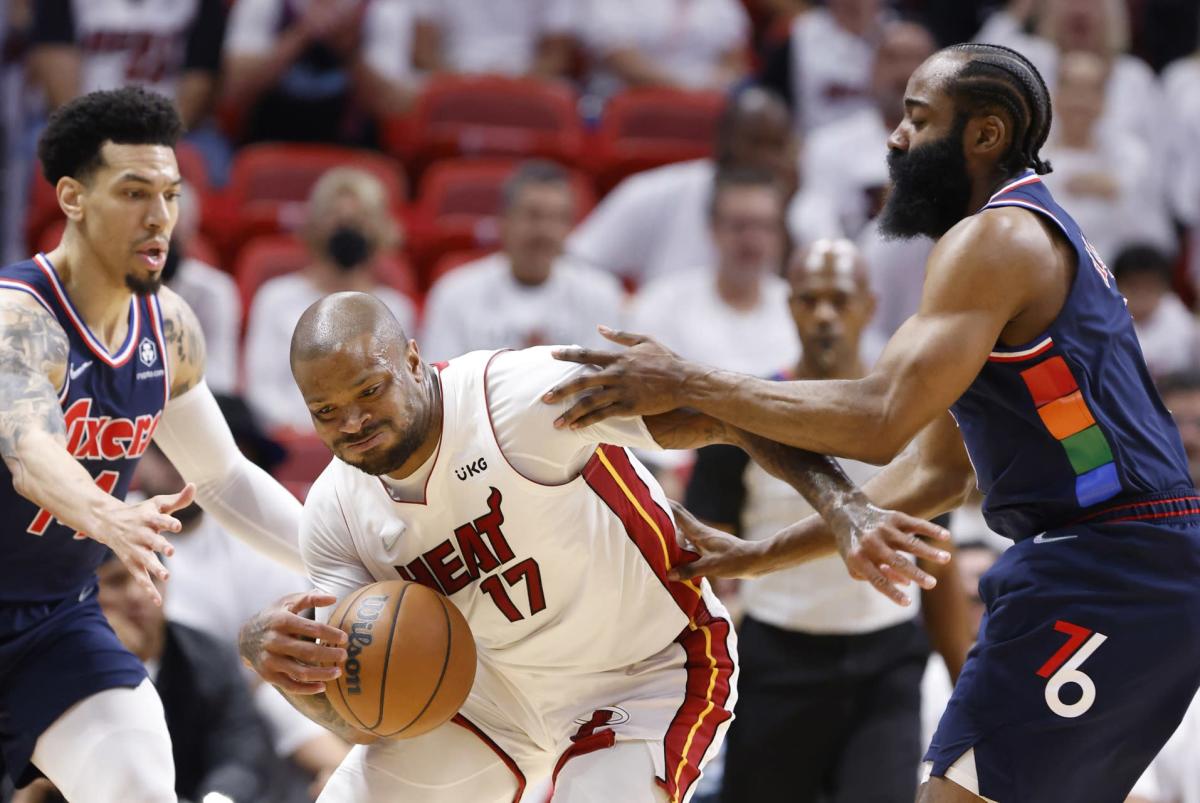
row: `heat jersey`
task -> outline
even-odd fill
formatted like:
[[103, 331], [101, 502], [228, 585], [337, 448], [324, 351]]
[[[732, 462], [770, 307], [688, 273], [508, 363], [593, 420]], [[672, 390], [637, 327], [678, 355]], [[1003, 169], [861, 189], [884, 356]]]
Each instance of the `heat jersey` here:
[[[1197, 505], [1180, 436], [1150, 379], [1128, 311], [1112, 275], [1072, 218], [1057, 204], [1040, 178], [1031, 171], [999, 190], [983, 208], [1018, 207], [1032, 211], [1052, 222], [1070, 243], [1077, 257], [1076, 275], [1063, 308], [1048, 329], [1030, 342], [1016, 346], [997, 345], [981, 372], [951, 410], [961, 430], [985, 498], [983, 513], [992, 530], [1018, 540], [1076, 521], [1110, 518], [1113, 510], [1123, 518], [1160, 515], [1162, 507], [1184, 511]], [[1152, 502], [1157, 511], [1145, 512]]]
[[[150, 443], [170, 391], [161, 310], [156, 296], [130, 298], [128, 332], [122, 345], [111, 354], [89, 329], [73, 305], [48, 258], [42, 255], [0, 269], [0, 290], [27, 293], [58, 321], [69, 341], [67, 372], [58, 391], [66, 426], [67, 447], [103, 490], [122, 500], [126, 495], [136, 464]], [[108, 548], [91, 539], [75, 540], [76, 531], [58, 522], [53, 515], [16, 493], [8, 467], [0, 463], [0, 555], [0, 603], [45, 601], [76, 594], [92, 582], [94, 572]]]
[[[371, 580], [410, 579], [439, 590], [457, 605], [471, 625], [481, 657], [499, 668], [599, 672], [626, 667], [661, 651], [685, 632], [696, 635], [689, 648], [711, 655], [728, 654], [724, 638], [709, 623], [724, 612], [711, 609], [702, 584], [669, 582], [665, 572], [685, 557], [675, 538], [667, 500], [651, 474], [623, 447], [599, 443], [577, 476], [555, 486], [527, 479], [510, 464], [493, 431], [488, 395], [513, 397], [512, 389], [488, 385], [488, 366], [498, 359], [506, 361], [505, 382], [530, 384], [517, 390], [531, 410], [549, 386], [532, 386], [527, 376], [546, 375], [546, 365], [576, 368], [553, 360], [547, 348], [513, 352], [476, 352], [448, 362], [439, 371], [443, 397], [443, 431], [422, 502], [395, 502], [381, 481], [335, 459], [314, 485], [306, 504], [301, 539], [305, 562], [316, 586], [339, 597]], [[542, 438], [569, 437], [552, 430], [550, 413]]]

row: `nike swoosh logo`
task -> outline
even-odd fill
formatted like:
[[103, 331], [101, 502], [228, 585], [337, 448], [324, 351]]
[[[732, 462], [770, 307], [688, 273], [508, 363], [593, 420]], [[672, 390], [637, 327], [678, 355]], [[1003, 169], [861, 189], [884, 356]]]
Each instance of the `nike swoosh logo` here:
[[399, 525], [391, 532], [385, 532], [381, 533], [384, 549], [390, 553], [406, 529], [404, 525]]
[[70, 378], [73, 380], [77, 379], [86, 369], [90, 367], [93, 361], [90, 360], [77, 366], [71, 366], [69, 369]]
[[78, 597], [78, 601], [81, 602], [85, 601], [92, 593], [94, 589], [90, 586], [81, 591]]
[[1045, 533], [1041, 533], [1034, 537], [1033, 542], [1040, 544], [1077, 538], [1077, 535], [1067, 535], [1052, 537], [1047, 537]]

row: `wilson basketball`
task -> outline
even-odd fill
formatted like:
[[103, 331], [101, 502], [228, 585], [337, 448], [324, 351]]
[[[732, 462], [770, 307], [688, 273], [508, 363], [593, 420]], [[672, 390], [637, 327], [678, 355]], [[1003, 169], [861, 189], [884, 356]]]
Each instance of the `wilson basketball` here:
[[449, 720], [464, 703], [473, 684], [476, 667], [476, 647], [467, 622], [455, 605], [437, 592], [415, 582], [396, 580], [369, 584], [343, 599], [328, 621], [348, 634], [348, 656], [342, 675], [327, 687], [327, 696], [334, 709], [349, 725], [381, 737], [410, 738], [426, 733]]

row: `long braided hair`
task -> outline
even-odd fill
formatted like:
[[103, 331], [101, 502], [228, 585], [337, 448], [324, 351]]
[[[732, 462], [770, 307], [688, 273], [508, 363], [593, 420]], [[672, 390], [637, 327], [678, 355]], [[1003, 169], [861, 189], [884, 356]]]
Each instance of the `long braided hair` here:
[[948, 47], [948, 51], [964, 53], [969, 58], [952, 80], [949, 90], [959, 107], [971, 114], [998, 107], [1009, 115], [1014, 125], [1013, 142], [999, 164], [1008, 171], [1016, 173], [1030, 166], [1039, 175], [1050, 173], [1051, 165], [1040, 157], [1039, 152], [1049, 133], [1052, 120], [1052, 112], [1049, 91], [1039, 71], [1025, 56], [1013, 49], [998, 45], [981, 43], [965, 43]]

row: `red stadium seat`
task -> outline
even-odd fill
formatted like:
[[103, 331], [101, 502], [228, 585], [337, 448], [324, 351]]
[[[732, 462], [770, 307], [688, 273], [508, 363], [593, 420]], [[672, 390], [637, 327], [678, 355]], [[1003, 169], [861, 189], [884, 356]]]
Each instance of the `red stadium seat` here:
[[[412, 215], [410, 235], [411, 249], [423, 275], [431, 278], [431, 270], [438, 257], [449, 252], [485, 249], [492, 250], [499, 244], [499, 215], [502, 203], [503, 185], [518, 163], [511, 160], [480, 160], [460, 159], [435, 163], [423, 174], [420, 194]], [[590, 183], [584, 175], [576, 171], [568, 171], [574, 196], [576, 221], [582, 219], [596, 203]]]
[[276, 479], [301, 500], [305, 497], [310, 486], [330, 462], [332, 455], [323, 442], [313, 433], [299, 433], [290, 429], [281, 429], [273, 432], [271, 436], [287, 450], [287, 456], [273, 471]]
[[595, 138], [591, 161], [591, 167], [601, 193], [606, 192], [623, 178], [633, 173], [670, 163], [710, 156], [719, 118], [726, 103], [725, 96], [716, 92], [700, 92], [666, 89], [636, 89], [617, 94], [608, 102]]
[[[235, 265], [234, 274], [245, 311], [249, 312], [251, 300], [260, 286], [268, 280], [303, 268], [311, 260], [305, 244], [291, 235], [265, 235], [251, 240], [239, 252]], [[407, 295], [415, 301], [419, 296], [415, 273], [403, 255], [396, 254], [381, 258], [376, 262], [374, 274], [377, 281]]]
[[399, 162], [380, 153], [329, 145], [264, 143], [245, 147], [237, 152], [232, 166], [230, 182], [222, 203], [226, 218], [221, 221], [225, 247], [232, 251], [251, 237], [294, 230], [302, 223], [305, 203], [312, 187], [322, 174], [335, 167], [346, 166], [355, 167], [373, 174], [385, 185], [395, 211], [400, 209], [406, 197], [404, 172]]
[[[28, 251], [45, 250], [44, 245], [50, 237], [46, 230], [53, 225], [58, 226], [56, 235], [51, 238], [57, 246], [65, 220], [58, 205], [55, 189], [42, 175], [41, 165], [38, 161], [33, 166], [25, 224], [25, 240]], [[211, 190], [207, 168], [199, 151], [187, 142], [181, 142], [176, 145], [175, 151], [181, 174], [194, 190], [202, 210]]]
[[431, 79], [418, 98], [410, 116], [386, 120], [384, 140], [391, 151], [423, 166], [435, 160], [459, 156], [537, 156], [572, 164], [579, 159], [583, 144], [583, 133], [576, 109], [577, 97], [565, 84], [536, 79], [483, 75], [442, 75]]

